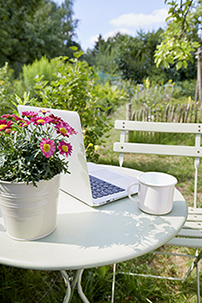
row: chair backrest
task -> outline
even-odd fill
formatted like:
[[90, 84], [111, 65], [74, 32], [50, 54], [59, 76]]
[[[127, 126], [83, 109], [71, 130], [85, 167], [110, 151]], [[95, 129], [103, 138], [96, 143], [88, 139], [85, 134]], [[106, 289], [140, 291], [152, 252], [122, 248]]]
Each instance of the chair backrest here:
[[[196, 123], [178, 123], [156, 122], [133, 121], [123, 120], [115, 120], [115, 129], [120, 130], [121, 132], [120, 137], [120, 141], [114, 143], [113, 148], [114, 152], [119, 152], [119, 163], [121, 167], [124, 159], [124, 153], [154, 154], [160, 155], [183, 156], [194, 157], [195, 174], [194, 197], [194, 207], [196, 207], [197, 184], [198, 174], [198, 168], [200, 160], [202, 156], [202, 147], [200, 146], [201, 140], [202, 124]], [[195, 134], [195, 145], [191, 146], [181, 145], [167, 145], [147, 143], [130, 143], [126, 142], [126, 131], [145, 131], [149, 132], [180, 133]]]

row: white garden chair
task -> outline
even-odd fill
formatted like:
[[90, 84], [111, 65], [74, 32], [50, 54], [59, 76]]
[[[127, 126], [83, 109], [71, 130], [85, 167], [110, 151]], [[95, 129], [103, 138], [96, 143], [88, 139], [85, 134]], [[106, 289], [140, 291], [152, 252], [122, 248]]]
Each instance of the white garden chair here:
[[[121, 131], [120, 138], [120, 142], [115, 142], [113, 146], [113, 150], [119, 153], [119, 163], [121, 167], [123, 165], [124, 157], [124, 153], [150, 154], [192, 157], [194, 158], [195, 173], [194, 194], [193, 206], [188, 208], [188, 217], [184, 226], [177, 236], [165, 244], [169, 246], [195, 248], [195, 255], [170, 253], [168, 252], [156, 251], [153, 253], [161, 254], [176, 255], [194, 258], [191, 266], [188, 270], [184, 277], [180, 278], [176, 277], [163, 277], [147, 275], [142, 275], [143, 276], [176, 280], [180, 280], [184, 282], [194, 268], [196, 268], [197, 284], [197, 298], [200, 303], [200, 291], [199, 274], [198, 263], [202, 256], [202, 249], [199, 254], [199, 249], [202, 248], [202, 208], [197, 207], [197, 190], [198, 168], [200, 160], [202, 156], [202, 147], [200, 146], [201, 140], [202, 124], [194, 123], [174, 123], [148, 122], [117, 120], [114, 128]], [[155, 132], [195, 134], [195, 146], [169, 145], [134, 143], [129, 143], [125, 141], [127, 131]], [[128, 273], [131, 275], [141, 275], [135, 273]], [[115, 282], [115, 275], [114, 280]]]

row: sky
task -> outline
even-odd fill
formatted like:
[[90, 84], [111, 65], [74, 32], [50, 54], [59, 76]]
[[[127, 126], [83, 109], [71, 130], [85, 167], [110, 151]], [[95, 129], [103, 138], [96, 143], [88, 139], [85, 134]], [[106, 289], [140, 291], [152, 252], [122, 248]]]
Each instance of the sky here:
[[[146, 33], [149, 31], [155, 31], [161, 28], [165, 29], [165, 20], [167, 16], [168, 6], [164, 2], [164, 0], [74, 0], [73, 10], [74, 12], [74, 18], [79, 20], [78, 26], [76, 30], [77, 41], [85, 52], [88, 47], [92, 49], [99, 35], [101, 35], [105, 40], [109, 37], [113, 36], [118, 32], [124, 34], [128, 34], [132, 36], [136, 36], [138, 31], [142, 30]], [[61, 4], [62, 0], [54, 0], [59, 4]]]

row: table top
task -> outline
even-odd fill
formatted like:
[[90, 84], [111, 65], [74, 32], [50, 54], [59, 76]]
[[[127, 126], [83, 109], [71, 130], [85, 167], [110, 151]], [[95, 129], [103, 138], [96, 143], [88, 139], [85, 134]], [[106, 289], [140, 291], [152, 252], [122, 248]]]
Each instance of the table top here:
[[[183, 197], [178, 190], [175, 189], [174, 198], [174, 204], [172, 212], [166, 215], [158, 216], [150, 215], [143, 212], [138, 208], [138, 203], [134, 202], [127, 198], [96, 208], [88, 206], [61, 191], [59, 198], [57, 224], [56, 230], [50, 235], [39, 240], [31, 241], [17, 241], [10, 238], [6, 234], [1, 213], [0, 216], [0, 262], [2, 264], [24, 268], [43, 270], [51, 270], [91, 268], [98, 266], [102, 266], [128, 260], [144, 254], [159, 247], [175, 236], [182, 227], [187, 217], [187, 205]], [[111, 167], [116, 171], [120, 171], [136, 177], [139, 171], [117, 167]]]

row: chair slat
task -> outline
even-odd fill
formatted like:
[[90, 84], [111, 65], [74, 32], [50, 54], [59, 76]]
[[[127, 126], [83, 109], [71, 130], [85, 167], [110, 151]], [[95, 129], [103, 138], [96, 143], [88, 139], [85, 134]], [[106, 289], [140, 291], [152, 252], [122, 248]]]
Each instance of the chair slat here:
[[196, 214], [200, 215], [201, 214], [202, 216], [202, 208], [197, 207], [199, 208], [189, 207], [188, 208], [188, 214], [193, 214], [191, 215]]
[[197, 248], [195, 247], [202, 248], [202, 239], [188, 238], [190, 239], [184, 238], [173, 238], [173, 239], [166, 243], [165, 245], [182, 247], [190, 247]]
[[152, 132], [150, 131], [162, 132], [183, 133], [201, 133], [202, 131], [202, 124], [198, 123], [178, 123], [158, 122], [148, 122], [136, 121], [120, 120], [116, 120], [115, 123], [115, 128], [121, 130], [128, 130], [147, 131]]
[[183, 237], [198, 238], [202, 238], [202, 231], [200, 230], [192, 229], [182, 228], [182, 229], [178, 234], [177, 236]]
[[188, 214], [187, 221], [190, 222], [201, 222], [201, 226], [202, 224], [202, 215], [196, 214]]
[[153, 154], [179, 156], [181, 156], [202, 157], [202, 149], [200, 146], [199, 148], [194, 146], [186, 146], [168, 145], [154, 144], [134, 143], [127, 143], [115, 142], [113, 146], [113, 150], [116, 152], [125, 153], [136, 153]]
[[200, 222], [192, 222], [186, 221], [185, 226], [184, 224], [184, 228], [188, 228], [186, 229], [190, 228], [191, 229], [202, 230], [202, 223]]

